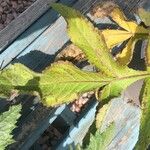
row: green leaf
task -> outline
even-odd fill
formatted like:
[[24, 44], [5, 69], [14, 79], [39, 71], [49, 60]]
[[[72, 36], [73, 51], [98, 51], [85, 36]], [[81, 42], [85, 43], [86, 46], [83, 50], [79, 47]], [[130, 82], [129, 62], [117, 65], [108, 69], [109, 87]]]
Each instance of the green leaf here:
[[146, 26], [150, 26], [150, 12], [143, 9], [144, 8], [139, 8], [138, 11], [138, 13], [141, 19], [145, 24]]
[[150, 127], [150, 78], [148, 79], [146, 79], [143, 87], [144, 93], [143, 91], [141, 109], [142, 113], [141, 114], [140, 127], [139, 138], [137, 143], [135, 147], [136, 150], [145, 150], [147, 149], [149, 144], [150, 144], [150, 129], [149, 131]]
[[[69, 102], [76, 98], [81, 94], [88, 91], [95, 90], [101, 87], [106, 86], [103, 88], [107, 88], [109, 86], [110, 90], [105, 94], [105, 98], [108, 98], [116, 96], [124, 89], [132, 83], [140, 79], [146, 78], [146, 77], [150, 76], [150, 74], [145, 71], [146, 72], [132, 70], [122, 77], [109, 77], [103, 74], [99, 73], [95, 73], [84, 71], [82, 71], [70, 63], [64, 63], [56, 63], [50, 67], [45, 70], [42, 74], [37, 74], [29, 70], [29, 69], [22, 65], [17, 64], [13, 65], [5, 70], [2, 71], [0, 78], [2, 84], [1, 87], [1, 94], [5, 93], [5, 95], [9, 95], [12, 90], [18, 90], [20, 93], [25, 92], [30, 94], [31, 93], [32, 95], [31, 91], [36, 91], [41, 96], [42, 100], [43, 103], [48, 106], [53, 106], [61, 104], [67, 102]], [[101, 91], [102, 94], [101, 99], [103, 99], [104, 90]], [[17, 73], [20, 69], [22, 71], [21, 75]], [[4, 81], [8, 81], [8, 83], [6, 82]], [[7, 89], [5, 88], [8, 87]]]
[[1, 71], [0, 72], [0, 97], [5, 97], [3, 98], [9, 97], [13, 89], [14, 90], [19, 90], [23, 92], [24, 91], [37, 90], [37, 86], [38, 87], [36, 83], [37, 83], [37, 78], [38, 78], [40, 74], [36, 73], [32, 71], [28, 68], [21, 64], [17, 63], [13, 65], [11, 65], [7, 68]]
[[16, 126], [17, 125], [15, 125], [17, 121], [18, 118], [20, 117], [21, 105], [18, 105], [10, 107], [9, 111], [5, 112], [1, 114], [0, 115], [0, 149], [3, 150], [9, 145], [15, 142], [13, 139], [13, 135], [11, 134], [14, 128], [15, 130]]
[[137, 74], [133, 74], [130, 76], [128, 76], [128, 75], [121, 78], [117, 78], [116, 76], [116, 79], [110, 82], [110, 83], [103, 87], [103, 88], [97, 95], [98, 99], [101, 100], [108, 100], [115, 97], [119, 96], [123, 90], [125, 90], [128, 86], [137, 81], [141, 79], [143, 79], [147, 77], [149, 77], [148, 73], [145, 74], [144, 72], [142, 73], [143, 72], [139, 73], [141, 72], [138, 73], [137, 71]]
[[96, 131], [95, 135], [93, 135], [91, 134], [90, 138], [90, 142], [87, 148], [85, 149], [88, 150], [107, 150], [107, 147], [110, 143], [114, 137], [115, 133], [115, 124], [113, 123], [105, 129], [105, 132], [104, 130], [101, 134], [99, 130]]
[[[105, 86], [105, 88], [109, 87], [110, 88], [109, 92], [106, 92], [105, 97], [106, 98], [115, 97], [119, 95], [122, 90], [128, 87], [128, 86], [136, 81], [150, 76], [149, 72], [143, 71], [145, 72], [139, 71], [135, 71], [131, 73], [126, 73], [126, 76], [119, 78], [121, 77], [107, 77], [107, 76], [100, 73], [95, 73], [84, 71], [82, 71], [76, 67], [71, 64], [67, 63], [57, 63], [52, 66], [44, 71], [42, 76], [41, 77], [39, 85], [42, 95], [43, 103], [48, 106], [51, 106], [67, 102], [69, 102], [74, 99], [78, 97], [78, 95], [88, 91], [96, 90], [98, 88]], [[102, 94], [101, 98], [103, 98], [104, 91], [102, 89]]]
[[85, 71], [81, 71], [81, 70], [74, 66], [70, 63], [64, 63], [58, 64], [60, 63], [55, 63], [54, 65], [49, 68], [48, 68], [43, 72], [43, 76], [41, 77], [39, 86], [41, 90], [42, 94], [42, 98], [44, 103], [48, 106], [50, 106], [60, 104], [65, 102], [69, 102], [74, 99], [78, 97], [78, 95], [87, 91], [95, 90], [96, 88], [101, 87], [109, 83], [112, 78], [110, 78], [99, 73], [94, 73]]
[[147, 42], [147, 46], [145, 52], [145, 60], [148, 72], [149, 70], [150, 72], [150, 37], [149, 35]]
[[110, 107], [111, 103], [110, 103], [103, 105], [102, 108], [101, 107], [96, 115], [96, 127], [97, 129], [101, 129], [102, 124], [105, 119], [107, 112]]
[[100, 69], [101, 71], [110, 76], [122, 75], [122, 71], [125, 73], [124, 67], [120, 68], [122, 67], [117, 63], [115, 61], [112, 56], [109, 52], [105, 42], [104, 41], [102, 34], [100, 34], [98, 30], [94, 28], [94, 27], [87, 19], [82, 16], [80, 12], [68, 7], [61, 4], [53, 4], [52, 7], [56, 10], [67, 20], [68, 26], [68, 30], [67, 30], [72, 42], [82, 50], [85, 54], [90, 62]]

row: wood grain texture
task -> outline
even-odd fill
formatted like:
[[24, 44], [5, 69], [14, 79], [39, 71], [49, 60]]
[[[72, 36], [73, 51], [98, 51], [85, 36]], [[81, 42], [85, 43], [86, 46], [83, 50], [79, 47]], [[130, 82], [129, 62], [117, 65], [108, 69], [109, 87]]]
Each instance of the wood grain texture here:
[[88, 112], [83, 115], [82, 116], [78, 121], [79, 122], [71, 126], [68, 132], [69, 133], [65, 135], [63, 139], [60, 143], [61, 144], [57, 145], [55, 149], [58, 150], [67, 150], [69, 149], [69, 145], [72, 145], [74, 148], [74, 145], [78, 144], [82, 144], [82, 140], [83, 140], [88, 130], [92, 124], [95, 118], [95, 115], [94, 115], [96, 111], [96, 108], [98, 103], [95, 101], [93, 101], [88, 108]]
[[22, 13], [6, 27], [0, 32], [0, 53], [5, 50], [4, 48], [10, 44], [16, 37], [24, 31], [37, 19], [49, 8], [51, 3], [55, 2], [57, 0], [37, 0], [36, 2], [32, 4], [29, 8]]
[[[58, 14], [52, 10], [50, 9], [41, 17], [27, 30], [14, 41], [10, 46], [6, 48], [4, 52], [0, 54], [0, 63], [1, 68], [3, 68], [11, 62], [17, 56], [22, 52], [26, 50], [34, 41], [37, 41], [38, 37], [48, 28], [50, 28], [54, 26], [54, 24], [53, 24], [56, 20], [58, 18]], [[70, 5], [76, 1], [72, 0], [60, 0], [60, 2], [66, 4]], [[40, 43], [41, 45], [42, 41], [41, 41], [37, 43]], [[32, 49], [36, 50], [38, 49], [34, 48]]]
[[104, 127], [105, 126], [112, 121], [115, 122], [116, 128], [115, 136], [114, 138], [108, 147], [109, 150], [115, 149], [124, 150], [129, 149], [127, 150], [132, 150], [134, 147], [138, 138], [139, 125], [140, 119], [140, 111], [139, 107], [132, 105], [134, 104], [128, 103], [121, 97], [117, 99], [113, 99], [110, 110], [109, 109], [104, 123]]

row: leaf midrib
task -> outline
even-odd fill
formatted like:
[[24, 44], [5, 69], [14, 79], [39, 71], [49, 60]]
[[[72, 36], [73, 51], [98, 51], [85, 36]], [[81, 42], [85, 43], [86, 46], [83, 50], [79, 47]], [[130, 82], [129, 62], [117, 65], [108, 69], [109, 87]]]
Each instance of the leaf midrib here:
[[[94, 82], [99, 83], [97, 82], [104, 83], [110, 83], [122, 80], [131, 79], [131, 78], [142, 77], [143, 75], [143, 78], [150, 77], [150, 73], [144, 73], [146, 74], [142, 74], [127, 76], [118, 78], [118, 77], [110, 79], [111, 80], [102, 80], [104, 81], [100, 80], [93, 80], [95, 81], [89, 80], [72, 80], [64, 81], [60, 81], [56, 80], [58, 81], [54, 81], [51, 83], [57, 83], [61, 84], [62, 83], [67, 83], [65, 84], [70, 83], [72, 83], [70, 82], [75, 83], [84, 82], [82, 83], [87, 82], [91, 82], [96, 83]], [[49, 85], [50, 83], [49, 81], [49, 84], [45, 83], [47, 84], [41, 84], [44, 85]]]
[[[129, 79], [139, 77], [144, 77], [142, 78], [150, 77], [150, 73], [146, 73], [144, 74], [145, 73], [141, 74], [133, 75], [122, 77], [118, 78], [120, 77], [113, 78], [109, 80], [110, 79], [106, 80], [93, 80], [95, 81], [89, 80], [75, 80], [61, 81], [56, 80], [52, 82], [48, 82], [44, 84], [41, 84], [41, 86], [42, 86], [53, 84], [57, 84], [55, 83], [59, 84], [63, 84], [74, 83], [82, 83], [80, 82], [85, 83], [107, 83], [105, 84], [110, 83], [112, 83], [118, 81]], [[33, 87], [37, 86], [37, 83], [30, 85], [26, 86], [28, 85], [23, 86], [19, 86], [13, 85], [11, 86], [18, 87], [30, 87], [30, 89], [32, 85]], [[7, 84], [4, 84], [4, 86], [7, 86]]]

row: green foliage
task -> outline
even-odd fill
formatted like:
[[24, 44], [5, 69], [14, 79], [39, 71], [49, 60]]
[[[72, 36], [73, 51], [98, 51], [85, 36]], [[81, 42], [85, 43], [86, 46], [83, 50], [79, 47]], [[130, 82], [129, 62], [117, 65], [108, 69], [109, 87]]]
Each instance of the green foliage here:
[[42, 99], [44, 104], [48, 106], [52, 106], [71, 101], [73, 99], [77, 98], [78, 95], [87, 91], [95, 90], [105, 85], [107, 86], [105, 87], [111, 86], [111, 89], [106, 98], [118, 96], [122, 90], [132, 83], [149, 75], [145, 74], [145, 72], [134, 72], [136, 73], [122, 78], [117, 78], [109, 77], [100, 73], [93, 73], [79, 70], [79, 69], [71, 64], [67, 63], [57, 63], [52, 66], [44, 71], [39, 83], [39, 87], [42, 94]]
[[107, 112], [109, 109], [111, 105], [111, 103], [107, 103], [109, 104], [105, 104], [104, 106], [101, 106], [103, 107], [99, 109], [97, 114], [96, 117], [96, 128], [99, 129], [102, 127], [102, 124], [105, 119]]
[[[86, 19], [77, 11], [73, 9], [67, 7], [60, 4], [54, 4], [53, 7], [55, 9], [65, 18], [68, 24], [68, 33], [70, 37], [72, 42], [82, 50], [85, 54], [90, 62], [98, 68], [109, 77], [115, 78], [107, 84], [100, 92], [99, 99], [110, 99], [110, 97], [118, 96], [122, 90], [134, 82], [140, 79], [143, 74], [145, 79], [150, 76], [148, 68], [148, 72], [134, 71], [125, 66], [131, 61], [133, 54], [134, 45], [138, 39], [147, 39], [149, 34], [149, 30], [143, 27], [138, 25], [134, 22], [130, 21], [125, 21], [127, 20], [124, 14], [120, 10], [119, 8], [115, 8], [110, 15], [115, 22], [127, 31], [120, 30], [122, 31], [116, 30], [107, 30], [98, 33], [96, 29], [94, 29], [93, 25]], [[128, 42], [126, 46], [121, 53], [116, 56], [116, 63], [106, 47], [110, 48], [129, 38], [132, 38]], [[102, 120], [105, 116], [105, 112], [100, 116], [100, 112], [97, 120], [101, 123]], [[142, 139], [147, 138], [150, 134], [148, 133], [143, 137], [139, 136], [139, 141], [142, 141]], [[146, 58], [148, 65], [149, 57], [149, 47], [148, 45]], [[92, 142], [94, 146], [97, 146], [97, 142], [91, 137]], [[144, 131], [140, 129], [140, 135], [144, 135]], [[113, 36], [117, 36], [119, 40], [117, 42], [115, 37]], [[99, 150], [100, 145], [94, 148]], [[103, 34], [106, 43], [105, 44], [102, 35]], [[108, 109], [102, 109], [103, 112]], [[149, 142], [150, 141], [146, 142], [146, 147]], [[101, 149], [105, 149], [105, 146], [101, 148]], [[107, 143], [108, 145], [108, 140]], [[93, 150], [93, 145], [92, 148]]]
[[[81, 49], [86, 55], [89, 61], [99, 68], [100, 70], [106, 74], [111, 77], [112, 75], [115, 79], [111, 81], [108, 86], [111, 90], [110, 91], [105, 97], [106, 98], [117, 96], [121, 93], [120, 92], [132, 83], [140, 79], [142, 74], [144, 73], [145, 74], [146, 72], [135, 71], [125, 66], [122, 66], [117, 63], [109, 52], [105, 44], [101, 34], [98, 33], [96, 29], [94, 29], [93, 25], [86, 19], [77, 11], [73, 9], [63, 5], [59, 4], [53, 4], [53, 8], [55, 9], [64, 16], [67, 21], [68, 25], [68, 33], [73, 43]], [[143, 29], [145, 32], [148, 32]], [[127, 26], [126, 24], [123, 26]]]
[[150, 12], [143, 9], [144, 8], [139, 8], [138, 11], [138, 13], [141, 19], [145, 24], [146, 26], [150, 26]]
[[0, 115], [0, 149], [3, 150], [9, 145], [15, 142], [13, 139], [13, 135], [11, 134], [14, 128], [15, 130], [16, 126], [17, 125], [15, 125], [17, 121], [18, 118], [20, 117], [21, 105], [18, 105], [10, 107], [9, 111], [5, 112], [1, 114]]
[[112, 122], [112, 124], [106, 128], [106, 130], [100, 133], [100, 132], [98, 129], [95, 134], [96, 135], [92, 135], [91, 133], [90, 142], [87, 148], [85, 149], [88, 150], [99, 150], [99, 149], [103, 150], [107, 150], [107, 147], [114, 137], [115, 130], [115, 126]]
[[91, 73], [79, 70], [78, 68], [68, 63], [61, 63], [55, 64], [43, 71], [42, 74], [35, 73], [26, 67], [20, 64], [11, 65], [10, 67], [1, 72], [0, 76], [1, 88], [0, 92], [2, 96], [9, 96], [12, 90], [17, 90], [21, 93], [26, 92], [30, 93], [35, 91], [38, 92], [41, 97], [44, 104], [48, 106], [52, 106], [67, 102], [69, 102], [80, 94], [87, 91], [94, 90], [103, 86], [104, 88], [101, 93], [100, 98], [102, 99], [106, 99], [117, 96], [121, 93], [121, 91], [134, 82], [140, 79], [148, 77], [149, 73], [145, 71], [136, 71], [124, 66], [119, 65], [113, 58], [108, 50], [106, 45], [102, 37], [93, 26], [90, 22], [86, 19], [77, 11], [73, 9], [63, 5], [59, 4], [54, 4], [53, 7], [59, 11], [66, 19], [68, 23], [68, 34], [70, 35], [72, 42], [83, 50], [83, 51], [87, 56], [90, 62], [99, 68], [102, 73]]
[[60, 13], [66, 20], [68, 24], [68, 31], [67, 29], [68, 34], [70, 37], [72, 42], [82, 50], [85, 54], [90, 62], [93, 64], [103, 72], [108, 75], [111, 76], [121, 75], [124, 71], [125, 74], [125, 68], [116, 63], [112, 56], [109, 52], [105, 42], [104, 41], [102, 34], [96, 29], [94, 27], [88, 20], [81, 15], [81, 13], [73, 9], [63, 5], [59, 4], [53, 4], [52, 7]]
[[99, 87], [101, 87], [109, 83], [112, 79], [112, 78], [102, 75], [104, 74], [98, 73], [94, 73], [85, 71], [81, 71], [81, 70], [74, 66], [70, 63], [57, 63], [52, 66], [44, 71], [43, 74], [39, 83], [39, 87], [42, 93], [42, 99], [45, 105], [50, 106], [57, 105], [62, 103], [71, 101], [73, 99], [77, 98], [78, 94], [96, 89]]
[[[150, 78], [149, 66], [147, 71], [136, 71], [126, 66], [132, 60], [134, 45], [138, 39], [148, 39], [148, 46], [146, 52], [146, 57], [147, 67], [150, 63], [149, 40], [149, 30], [132, 21], [127, 21], [125, 15], [121, 12], [119, 8], [115, 8], [111, 13], [110, 16], [118, 25], [125, 30], [103, 30], [102, 32], [95, 28], [79, 11], [60, 4], [53, 4], [53, 8], [59, 12], [66, 20], [68, 24], [67, 32], [72, 42], [84, 52], [89, 62], [95, 66], [96, 66], [99, 71], [95, 73], [80, 70], [72, 64], [67, 62], [61, 63], [56, 63], [46, 69], [41, 73], [35, 73], [23, 65], [17, 64], [12, 65], [0, 72], [0, 97], [10, 97], [13, 90], [18, 91], [18, 93], [34, 93], [34, 91], [40, 95], [43, 103], [47, 106], [53, 106], [72, 101], [74, 99], [81, 94], [88, 91], [100, 89], [100, 93], [98, 93], [98, 98], [101, 100], [110, 100], [110, 98], [118, 96], [121, 92], [134, 82], [141, 79]], [[139, 143], [145, 139], [146, 139], [145, 143], [143, 142], [145, 148], [149, 142], [149, 135], [147, 121], [148, 123], [149, 112], [146, 106], [149, 108], [149, 94], [149, 79], [147, 79], [145, 85], [146, 83], [142, 104], [144, 114], [141, 119], [141, 127], [139, 139]], [[101, 133], [98, 130], [95, 135], [91, 135], [91, 140], [87, 150], [98, 149], [105, 150], [112, 139], [114, 134], [114, 125], [112, 124], [107, 128], [105, 132]], [[11, 122], [9, 127], [5, 126], [7, 131], [1, 130], [3, 128], [0, 128], [0, 132], [4, 132], [7, 137], [15, 126], [16, 121], [19, 116], [19, 109], [12, 107], [9, 111], [3, 114], [3, 116], [9, 116], [14, 115], [11, 117], [7, 117], [1, 121], [3, 126], [6, 122]], [[114, 59], [109, 50], [114, 46], [125, 40], [130, 39], [125, 48]], [[97, 127], [100, 127], [102, 122], [105, 117], [109, 105], [105, 105], [99, 112], [97, 118]], [[5, 140], [8, 144], [12, 143], [11, 136], [9, 136], [7, 141], [5, 139], [3, 146], [6, 146]]]
[[150, 144], [150, 129], [149, 131], [150, 127], [150, 78], [148, 79], [146, 79], [144, 84], [143, 87], [144, 93], [143, 91], [141, 109], [142, 110], [141, 114], [140, 129], [139, 135], [139, 139], [136, 145], [135, 149], [138, 150], [145, 150], [147, 149], [149, 144]]
[[[76, 67], [71, 64], [72, 63], [56, 63], [49, 67], [40, 74], [33, 73], [33, 72], [28, 69], [24, 66], [19, 64], [16, 64], [5, 70], [1, 72], [0, 81], [4, 77], [5, 81], [2, 86], [3, 86], [5, 90], [7, 88], [9, 84], [9, 91], [5, 91], [8, 93], [12, 91], [10, 90], [17, 90], [21, 92], [22, 93], [34, 91], [38, 92], [41, 97], [44, 104], [48, 106], [52, 106], [67, 102], [69, 102], [74, 99], [77, 98], [78, 95], [88, 91], [95, 90], [106, 85], [102, 91], [101, 94], [101, 99], [118, 96], [123, 89], [124, 89], [132, 83], [140, 79], [142, 79], [150, 75], [146, 72], [138, 71], [134, 71], [127, 73], [122, 77], [110, 77], [100, 73], [101, 72], [95, 73], [84, 71], [82, 71]], [[14, 73], [18, 70], [20, 70], [23, 72], [23, 76], [20, 76], [16, 73]], [[107, 88], [111, 89], [106, 94], [105, 89]], [[17, 75], [20, 77], [17, 78]], [[14, 72], [14, 69], [11, 68], [15, 68]], [[105, 94], [105, 96], [102, 95]]]
[[9, 97], [11, 94], [12, 90], [19, 90], [21, 92], [36, 90], [37, 88], [36, 81], [36, 77], [40, 76], [39, 75], [39, 74], [32, 71], [28, 68], [21, 64], [14, 64], [16, 65], [11, 65], [7, 68], [2, 71], [0, 71], [0, 97]]

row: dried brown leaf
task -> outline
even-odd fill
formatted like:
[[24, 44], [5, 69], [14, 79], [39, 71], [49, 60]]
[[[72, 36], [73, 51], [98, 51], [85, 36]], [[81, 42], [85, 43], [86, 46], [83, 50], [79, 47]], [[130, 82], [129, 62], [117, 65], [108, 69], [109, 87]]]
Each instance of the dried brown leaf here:
[[76, 46], [72, 44], [69, 45], [60, 52], [56, 57], [56, 61], [61, 60], [66, 60], [74, 62], [84, 60], [85, 58], [85, 56], [81, 50]]

